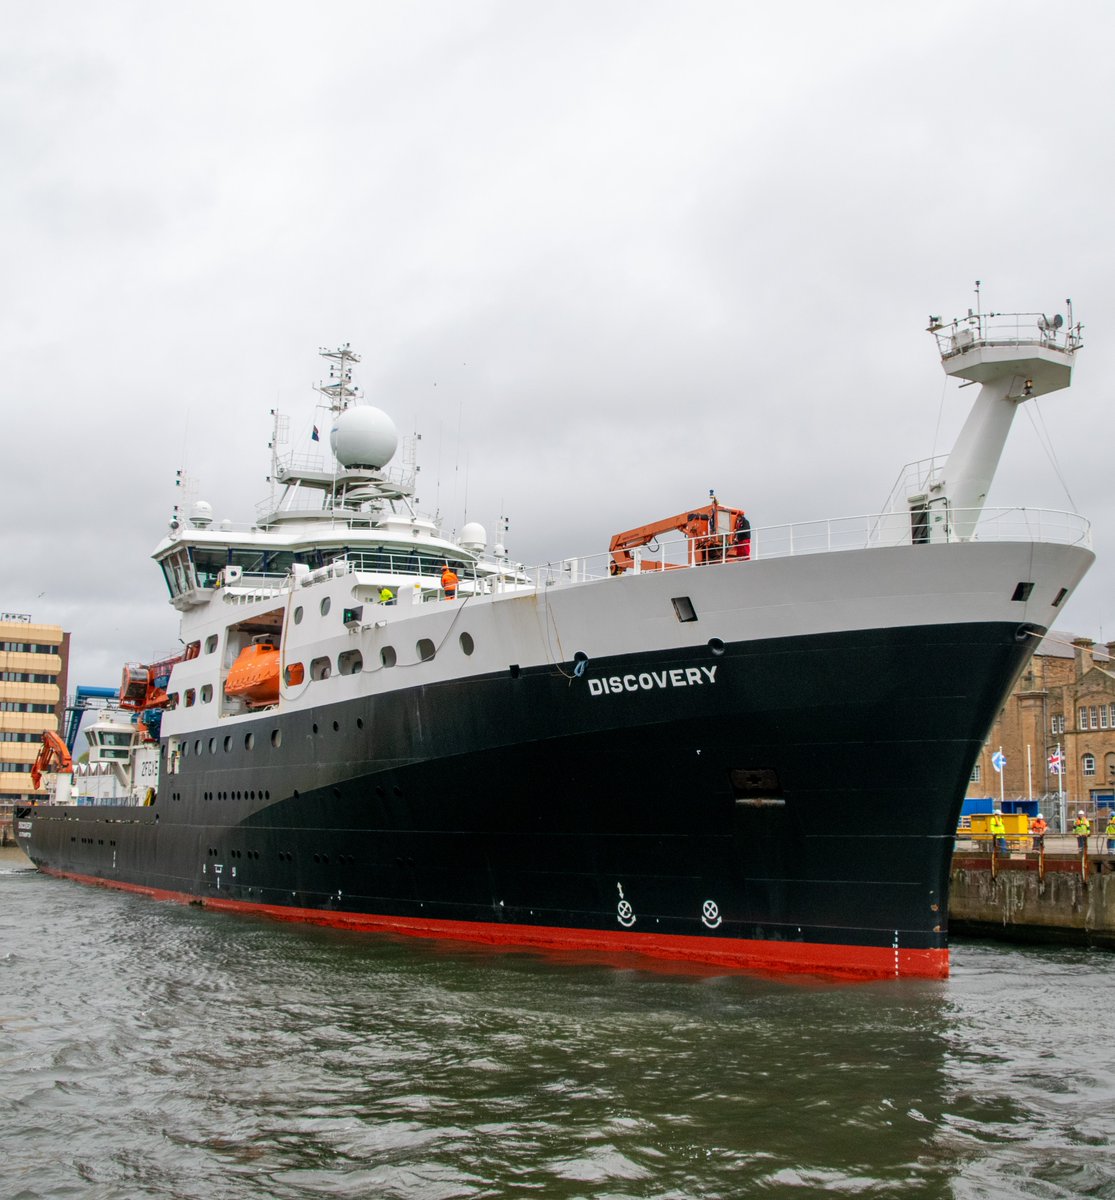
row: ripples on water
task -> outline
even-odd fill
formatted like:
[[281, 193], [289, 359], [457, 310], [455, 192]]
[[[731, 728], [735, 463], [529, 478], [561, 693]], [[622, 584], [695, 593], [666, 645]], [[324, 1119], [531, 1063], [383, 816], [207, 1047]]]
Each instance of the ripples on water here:
[[640, 965], [579, 961], [294, 927], [155, 902], [19, 872], [0, 873], [0, 1018], [5, 1039], [0, 1068], [6, 1122], [0, 1140], [0, 1196], [83, 1198], [503, 1197], [679, 1198], [793, 1195], [1115, 1197], [1113, 1064], [1115, 955], [961, 945], [954, 953], [952, 980], [854, 985], [661, 972]]

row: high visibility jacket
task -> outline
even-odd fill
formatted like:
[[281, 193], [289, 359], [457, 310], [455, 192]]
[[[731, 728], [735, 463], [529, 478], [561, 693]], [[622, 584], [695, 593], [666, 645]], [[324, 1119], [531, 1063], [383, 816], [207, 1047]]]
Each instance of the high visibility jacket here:
[[1074, 834], [1079, 837], [1088, 837], [1091, 833], [1091, 823], [1085, 818], [1081, 818], [1076, 821], [1073, 830]]
[[993, 815], [990, 821], [990, 831], [993, 836], [1005, 836], [1005, 826], [1001, 816]]
[[441, 579], [443, 589], [447, 591], [455, 590], [458, 582], [458, 577], [452, 570], [447, 568], [443, 571]]
[[1029, 829], [1030, 834], [1034, 836], [1043, 836], [1047, 831], [1048, 827], [1047, 822], [1043, 819], [1034, 819], [1030, 821]]
[[1109, 838], [1115, 838], [1115, 814], [1113, 814], [1108, 823], [1106, 830], [1106, 836]]

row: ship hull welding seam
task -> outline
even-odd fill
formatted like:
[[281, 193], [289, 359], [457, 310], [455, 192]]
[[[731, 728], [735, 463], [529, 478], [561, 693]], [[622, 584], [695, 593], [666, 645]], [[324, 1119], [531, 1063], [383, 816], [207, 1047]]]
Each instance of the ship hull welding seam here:
[[[18, 841], [43, 872], [160, 898], [308, 923], [543, 950], [601, 952], [740, 969], [865, 978], [948, 975], [947, 894], [953, 836], [971, 767], [1012, 684], [1092, 561], [1087, 522], [1074, 515], [970, 507], [1002, 450], [1007, 412], [1030, 395], [1065, 386], [1079, 334], [1044, 328], [1006, 355], [982, 317], [950, 328], [941, 349], [946, 372], [985, 384], [976, 405], [991, 406], [945, 463], [913, 464], [879, 516], [755, 530], [743, 510], [716, 501], [616, 535], [598, 571], [584, 558], [526, 571], [474, 524], [452, 541], [410, 507], [410, 486], [385, 470], [396, 443], [387, 416], [355, 402], [348, 347], [334, 353], [334, 382], [319, 388], [333, 407], [335, 467], [272, 465], [285, 496], [252, 527], [213, 529], [208, 504], [175, 521], [155, 552], [180, 620], [184, 654], [125, 669], [120, 715], [98, 724], [91, 756], [108, 756], [123, 795], [64, 774], [65, 756], [42, 756], [48, 797], [16, 811]], [[440, 583], [448, 566], [458, 578], [451, 595]], [[302, 508], [307, 493], [322, 495], [320, 508]]]

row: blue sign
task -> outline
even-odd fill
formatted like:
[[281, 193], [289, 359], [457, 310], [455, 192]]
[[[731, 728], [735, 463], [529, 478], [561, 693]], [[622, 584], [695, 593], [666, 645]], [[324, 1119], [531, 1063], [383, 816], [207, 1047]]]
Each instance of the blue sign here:
[[996, 772], [1001, 773], [1006, 764], [1006, 758], [1001, 751], [993, 755], [992, 760], [992, 765]]

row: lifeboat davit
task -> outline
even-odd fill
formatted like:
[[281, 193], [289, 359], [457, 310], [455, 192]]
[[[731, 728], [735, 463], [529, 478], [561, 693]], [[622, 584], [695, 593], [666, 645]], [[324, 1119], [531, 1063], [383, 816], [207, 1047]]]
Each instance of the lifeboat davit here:
[[240, 653], [231, 668], [225, 684], [225, 695], [230, 699], [241, 699], [252, 707], [260, 707], [276, 703], [279, 697], [280, 683], [280, 656], [278, 647], [268, 641], [248, 645]]

